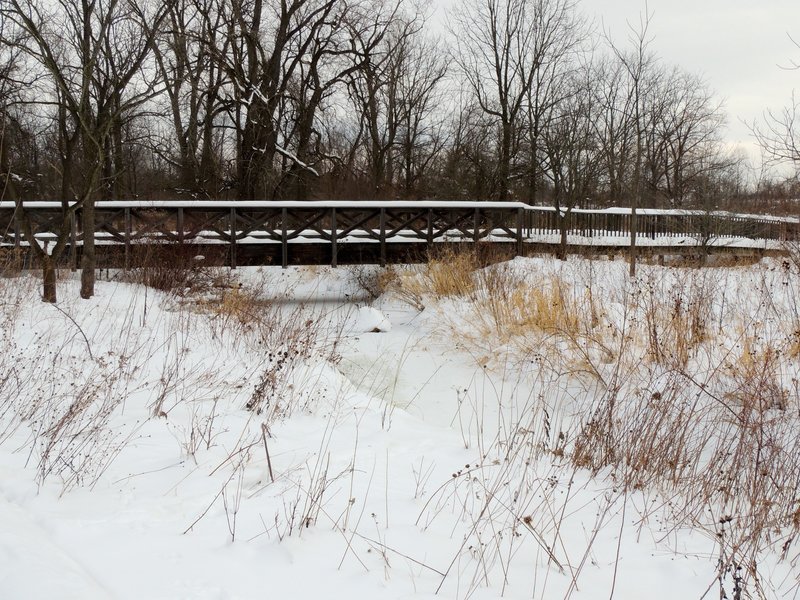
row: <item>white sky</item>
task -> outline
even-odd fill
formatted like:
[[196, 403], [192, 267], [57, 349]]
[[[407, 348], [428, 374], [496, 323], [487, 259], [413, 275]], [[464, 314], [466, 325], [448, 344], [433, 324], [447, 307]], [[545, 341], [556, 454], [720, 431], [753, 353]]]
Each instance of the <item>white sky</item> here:
[[[733, 145], [739, 145], [755, 156], [755, 145], [745, 124], [759, 118], [766, 108], [779, 109], [789, 103], [793, 88], [800, 92], [800, 71], [782, 70], [794, 60], [800, 64], [800, 51], [789, 38], [789, 33], [800, 43], [800, 0], [649, 0], [651, 47], [667, 64], [678, 65], [691, 72], [701, 75], [724, 105], [728, 118], [727, 140]], [[627, 21], [637, 25], [640, 17], [645, 11], [645, 0], [581, 0], [582, 11], [596, 22], [598, 29], [605, 29], [616, 42], [623, 45], [629, 33]], [[433, 0], [432, 5], [440, 17], [447, 5], [454, 5], [462, 0]]]

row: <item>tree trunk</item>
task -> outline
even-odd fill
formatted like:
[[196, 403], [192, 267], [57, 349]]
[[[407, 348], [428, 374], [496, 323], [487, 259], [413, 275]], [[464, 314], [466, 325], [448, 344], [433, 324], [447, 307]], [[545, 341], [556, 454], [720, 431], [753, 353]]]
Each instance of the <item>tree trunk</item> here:
[[[305, 165], [309, 165], [311, 161], [313, 152], [312, 143], [314, 119], [319, 105], [322, 99], [322, 88], [317, 88], [308, 102], [302, 109], [301, 114], [298, 118], [297, 133], [297, 158]], [[311, 182], [312, 173], [305, 167], [295, 164], [290, 168], [295, 177], [294, 194], [296, 200], [305, 201], [310, 198]]]
[[96, 259], [95, 254], [95, 210], [93, 198], [87, 198], [83, 204], [82, 211], [83, 243], [81, 261], [81, 283], [80, 296], [84, 299], [89, 299], [94, 295]]
[[269, 109], [257, 100], [253, 100], [246, 117], [246, 122], [242, 134], [240, 155], [241, 161], [239, 172], [240, 199], [247, 200], [258, 200], [267, 198], [266, 185], [271, 173], [277, 140], [277, 134], [271, 124], [271, 118]]
[[211, 197], [216, 198], [219, 191], [219, 176], [218, 161], [215, 160], [214, 153], [214, 121], [213, 116], [215, 107], [214, 103], [216, 98], [216, 87], [207, 93], [205, 108], [205, 116], [203, 124], [202, 137], [203, 143], [200, 162], [200, 187]]
[[637, 249], [636, 243], [637, 241], [637, 214], [636, 203], [639, 200], [635, 200], [635, 202], [631, 209], [630, 232], [631, 243], [629, 251], [629, 276], [633, 279], [636, 275]]
[[57, 303], [56, 271], [55, 264], [52, 258], [45, 254], [42, 258], [43, 279], [42, 298], [43, 301], [49, 303]]
[[512, 127], [511, 123], [504, 123], [502, 129], [502, 138], [501, 145], [498, 183], [499, 187], [498, 194], [498, 200], [502, 202], [508, 200], [508, 190], [510, 175], [512, 133]]
[[[12, 272], [16, 273], [22, 270], [23, 260], [21, 244], [24, 226], [21, 202], [17, 196], [14, 182], [10, 175], [11, 171], [8, 155], [8, 145], [4, 136], [0, 134], [0, 172], [7, 174], [0, 182], [0, 192], [4, 191], [4, 194], [0, 193], [0, 200], [13, 202], [15, 206], [13, 227], [14, 237], [13, 257], [11, 266]], [[4, 127], [4, 123], [0, 122]]]
[[[113, 165], [113, 186], [111, 187], [112, 199], [117, 200], [129, 195], [129, 186], [125, 185], [126, 173], [123, 139], [123, 125], [122, 118], [118, 116], [114, 120], [112, 131]], [[119, 110], [119, 101], [117, 98], [116, 106]]]
[[539, 116], [531, 120], [530, 159], [528, 193], [528, 204], [535, 205], [537, 201], [538, 191], [538, 178], [539, 174], [538, 169], [538, 159], [539, 139], [540, 135], [539, 128]]
[[636, 275], [637, 249], [636, 245], [638, 228], [637, 215], [637, 209], [641, 201], [642, 191], [642, 154], [643, 150], [641, 117], [639, 109], [639, 99], [638, 80], [636, 83], [636, 104], [637, 142], [636, 141], [637, 156], [634, 174], [634, 193], [631, 204], [630, 231], [629, 268], [629, 276], [633, 279]]
[[570, 217], [569, 212], [560, 217], [560, 241], [558, 253], [558, 259], [564, 261], [567, 257], [568, 238], [569, 222]]
[[635, 192], [632, 198], [631, 206], [630, 227], [629, 271], [629, 276], [633, 279], [636, 275], [637, 251], [637, 235], [638, 231], [637, 210], [641, 197], [642, 186], [641, 181], [641, 144], [637, 142], [637, 150], [638, 156], [634, 174], [635, 186]]

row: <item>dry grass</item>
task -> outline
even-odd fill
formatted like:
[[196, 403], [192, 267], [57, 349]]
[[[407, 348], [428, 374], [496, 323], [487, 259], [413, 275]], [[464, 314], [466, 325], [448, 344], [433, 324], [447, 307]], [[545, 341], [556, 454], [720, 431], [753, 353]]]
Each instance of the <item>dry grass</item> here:
[[314, 315], [302, 306], [286, 306], [278, 301], [265, 299], [265, 290], [271, 283], [263, 278], [248, 286], [235, 285], [224, 289], [216, 296], [199, 300], [192, 306], [210, 317], [208, 324], [214, 338], [225, 343], [229, 342], [249, 344], [258, 349], [263, 358], [252, 393], [246, 404], [247, 409], [259, 414], [268, 410], [272, 417], [287, 417], [297, 407], [283, 398], [295, 371], [314, 356], [335, 365], [339, 360], [338, 347], [341, 332], [338, 328], [322, 328]]
[[708, 338], [712, 309], [716, 292], [714, 282], [714, 276], [710, 271], [701, 269], [675, 271], [675, 277], [668, 280], [658, 279], [652, 273], [645, 282], [640, 300], [644, 314], [648, 356], [652, 361], [679, 368], [685, 367], [698, 349]]
[[126, 281], [143, 285], [178, 296], [201, 293], [220, 285], [219, 278], [228, 279], [230, 274], [225, 270], [219, 271], [207, 266], [215, 263], [199, 253], [190, 245], [168, 244], [149, 244], [133, 247], [129, 270], [120, 272], [119, 278]]
[[459, 249], [448, 246], [431, 254], [427, 263], [419, 268], [412, 276], [404, 277], [400, 285], [409, 294], [421, 297], [426, 295], [438, 299], [459, 296], [469, 296], [474, 292], [476, 285], [473, 274], [480, 265], [478, 256], [474, 249]]
[[652, 279], [648, 280], [642, 304], [644, 331], [640, 325], [631, 330], [637, 345], [647, 348], [642, 361], [593, 405], [591, 415], [581, 422], [569, 458], [575, 465], [598, 474], [610, 469], [618, 484], [632, 490], [654, 490], [670, 499], [668, 519], [678, 526], [687, 525], [707, 532], [719, 543], [721, 570], [739, 570], [742, 586], [748, 581], [754, 597], [763, 592], [758, 567], [767, 548], [780, 548], [785, 558], [800, 528], [797, 518], [797, 491], [800, 487], [800, 437], [797, 433], [799, 408], [796, 388], [790, 386], [797, 365], [790, 365], [774, 330], [766, 326], [769, 288], [762, 288], [763, 298], [748, 306], [755, 313], [739, 314], [740, 306], [724, 313], [728, 321], [735, 316], [749, 326], [730, 329], [727, 335], [712, 334], [710, 324], [714, 316], [718, 281], [705, 272], [675, 273], [666, 294], [655, 293]]
[[524, 280], [515, 275], [508, 269], [497, 267], [483, 270], [480, 274], [475, 316], [480, 318], [485, 333], [493, 332], [498, 334], [502, 340], [534, 332], [563, 334], [567, 336], [577, 336], [591, 329], [591, 323], [582, 323], [581, 298], [577, 298], [573, 290], [562, 281], [554, 277], [546, 277], [534, 282]]
[[[0, 281], [0, 442], [22, 435], [30, 449], [31, 463], [37, 467], [37, 482], [58, 481], [64, 490], [95, 484], [137, 431], [119, 421], [126, 402], [142, 407], [171, 430], [188, 456], [210, 449], [225, 432], [224, 410], [247, 408], [266, 425], [311, 406], [324, 393], [314, 390], [317, 362], [336, 361], [339, 330], [334, 327], [321, 327], [304, 308], [264, 301], [262, 287], [270, 284], [266, 280], [246, 288], [212, 288], [213, 296], [176, 302], [172, 294], [154, 295], [141, 290], [130, 293], [130, 306], [105, 309], [124, 312], [108, 314], [95, 311], [87, 322], [67, 303], [44, 310], [52, 327], [43, 328], [33, 344], [20, 345], [20, 319], [29, 313], [37, 278], [28, 276]], [[242, 432], [234, 453], [246, 447], [260, 430]]]
[[215, 320], [221, 321], [223, 327], [232, 326], [239, 330], [249, 330], [260, 320], [265, 308], [270, 304], [264, 301], [258, 292], [247, 290], [237, 286], [228, 288], [222, 288], [218, 296], [198, 300], [196, 306], [213, 316]]
[[359, 289], [365, 293], [370, 300], [375, 300], [389, 291], [399, 290], [403, 286], [400, 284], [401, 274], [401, 270], [393, 265], [382, 267], [359, 265], [352, 267], [351, 272], [354, 280]]
[[[797, 358], [800, 353], [800, 267], [764, 265], [737, 267], [743, 292], [729, 289], [728, 270], [650, 267], [622, 290], [607, 287], [589, 262], [562, 270], [520, 271], [512, 263], [469, 272], [468, 260], [460, 264], [458, 280], [471, 283], [439, 289], [432, 284], [419, 288], [422, 295], [446, 300], [457, 293], [462, 310], [447, 333], [475, 351], [483, 366], [487, 347], [514, 354], [543, 383], [536, 386], [537, 396], [518, 409], [519, 422], [503, 424], [495, 440], [470, 439], [486, 459], [443, 487], [434, 512], [451, 502], [461, 502], [465, 521], [474, 523], [469, 548], [482, 548], [473, 557], [478, 563], [499, 561], [502, 553], [513, 553], [515, 535], [549, 536], [560, 527], [544, 515], [553, 515], [554, 506], [538, 503], [548, 496], [537, 486], [539, 471], [533, 468], [544, 456], [611, 482], [620, 494], [646, 493], [663, 499], [657, 517], [674, 528], [688, 527], [705, 532], [715, 541], [719, 555], [717, 578], [721, 592], [735, 584], [753, 597], [769, 596], [760, 566], [768, 553], [790, 561], [800, 558], [795, 543], [800, 533], [800, 391]], [[551, 400], [562, 394], [565, 378], [574, 386], [585, 389], [578, 415], [561, 429], [550, 431]], [[481, 545], [480, 535], [503, 530], [508, 544]], [[473, 411], [474, 432], [486, 431], [480, 406], [463, 404]], [[433, 264], [419, 281], [434, 282], [439, 266]], [[593, 387], [581, 382], [581, 373], [592, 375]], [[655, 509], [646, 508], [639, 518], [649, 520]], [[479, 500], [469, 505], [463, 503], [468, 496]]]
[[[768, 582], [759, 569], [767, 554], [797, 561], [796, 541], [800, 535], [800, 388], [797, 359], [800, 275], [794, 268], [754, 267], [766, 271], [762, 283], [742, 277], [744, 293], [728, 290], [725, 271], [645, 268], [639, 280], [614, 279], [611, 287], [598, 267], [590, 262], [522, 271], [513, 263], [481, 268], [481, 262], [471, 253], [439, 258], [416, 270], [377, 269], [364, 280], [378, 295], [388, 291], [424, 302], [439, 301], [446, 311], [460, 307], [448, 338], [496, 356], [508, 371], [499, 374], [500, 387], [520, 373], [535, 380], [527, 397], [511, 394], [515, 405], [494, 424], [485, 423], [485, 408], [460, 394], [458, 410], [474, 410], [465, 443], [480, 459], [460, 468], [427, 499], [418, 524], [425, 528], [449, 513], [468, 527], [453, 562], [459, 568], [442, 570], [442, 580], [466, 577], [464, 588], [473, 592], [499, 572], [503, 582], [523, 543], [534, 547], [540, 562], [577, 580], [598, 531], [607, 525], [616, 502], [641, 493], [659, 501], [638, 507], [640, 523], [657, 517], [667, 531], [688, 527], [707, 533], [717, 546], [719, 586], [735, 572], [752, 597], [767, 596]], [[67, 487], [94, 482], [120, 445], [109, 433], [109, 416], [126, 390], [135, 386], [127, 367], [158, 359], [162, 367], [152, 414], [172, 417], [172, 411], [192, 405], [192, 419], [180, 443], [191, 456], [214, 444], [218, 430], [216, 384], [227, 375], [183, 362], [185, 343], [214, 343], [216, 348], [253, 347], [262, 361], [247, 367], [247, 385], [236, 399], [263, 428], [243, 436], [232, 452], [232, 474], [225, 507], [235, 518], [241, 469], [262, 441], [266, 452], [269, 425], [314, 401], [292, 390], [312, 379], [302, 365], [317, 358], [336, 361], [337, 332], [320, 329], [307, 311], [265, 300], [266, 280], [249, 286], [215, 288], [212, 296], [179, 304], [176, 329], [181, 341], [160, 355], [137, 355], [123, 343], [119, 362], [97, 363], [71, 388], [52, 374], [76, 370], [65, 354], [33, 360], [23, 373], [12, 361], [19, 351], [14, 345], [15, 286], [0, 284], [0, 303], [4, 308], [0, 332], [0, 439], [23, 420], [40, 424], [34, 435], [40, 478], [60, 477]], [[300, 531], [318, 519], [328, 485], [339, 477], [323, 451], [281, 521], [280, 536]], [[575, 511], [576, 474], [583, 473], [607, 485], [595, 500], [597, 519], [583, 550], [567, 549], [561, 525]], [[576, 412], [565, 415], [567, 399]], [[471, 580], [466, 563], [476, 565]], [[579, 376], [589, 372], [591, 386]], [[236, 520], [228, 522], [234, 538]]]
[[22, 255], [20, 250], [8, 247], [0, 247], [0, 278], [14, 277], [20, 274], [22, 270]]
[[425, 300], [443, 300], [455, 298], [468, 301], [470, 314], [467, 318], [480, 336], [496, 337], [504, 341], [531, 333], [560, 334], [576, 337], [597, 328], [601, 319], [601, 311], [591, 296], [591, 290], [577, 290], [558, 277], [522, 275], [514, 271], [507, 262], [483, 267], [484, 263], [494, 261], [481, 259], [473, 249], [461, 250], [450, 248], [441, 252], [427, 263], [412, 271], [394, 271], [388, 278], [388, 289], [414, 299], [414, 304], [424, 304]]

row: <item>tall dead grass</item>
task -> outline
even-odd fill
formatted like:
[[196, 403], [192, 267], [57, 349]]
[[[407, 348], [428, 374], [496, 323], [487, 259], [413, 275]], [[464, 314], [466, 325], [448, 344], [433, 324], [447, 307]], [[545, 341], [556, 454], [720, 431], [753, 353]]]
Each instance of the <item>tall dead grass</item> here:
[[[629, 383], [616, 386], [594, 402], [588, 418], [581, 420], [569, 458], [574, 464], [597, 474], [610, 471], [618, 485], [631, 490], [653, 490], [670, 499], [668, 519], [677, 526], [688, 526], [704, 531], [719, 544], [721, 583], [723, 570], [739, 573], [738, 585], [748, 587], [753, 596], [763, 595], [763, 574], [758, 570], [765, 552], [785, 556], [799, 532], [797, 491], [800, 487], [800, 407], [790, 383], [796, 366], [787, 363], [781, 340], [774, 337], [775, 328], [763, 326], [772, 289], [764, 287], [754, 299], [724, 313], [725, 318], [749, 322], [749, 331], [731, 326], [715, 333], [710, 325], [721, 309], [717, 287], [719, 281], [704, 271], [674, 272], [669, 282], [655, 283], [651, 273], [639, 298], [642, 327], [631, 330], [646, 351], [639, 368], [627, 378]], [[752, 313], [736, 314], [744, 306]]]
[[480, 265], [479, 257], [475, 249], [471, 248], [460, 249], [448, 246], [433, 253], [429, 257], [427, 263], [407, 274], [399, 283], [400, 288], [406, 293], [417, 297], [428, 296], [437, 299], [453, 297], [471, 296], [475, 290], [476, 284], [474, 277], [475, 271]]
[[640, 301], [643, 307], [648, 356], [653, 361], [678, 368], [685, 367], [698, 349], [708, 338], [710, 325], [716, 292], [715, 285], [716, 272], [705, 269], [675, 270], [672, 277], [668, 278], [651, 273], [645, 281], [641, 293]]
[[[560, 396], [564, 385], [586, 390], [578, 413], [559, 431], [557, 443], [528, 440], [520, 447], [522, 433], [543, 430], [526, 420], [500, 428], [497, 439], [476, 442], [485, 459], [464, 479], [457, 473], [447, 489], [457, 498], [478, 498], [463, 518], [475, 521], [473, 532], [507, 531], [505, 541], [529, 534], [534, 545], [559, 529], [558, 522], [534, 519], [546, 506], [517, 504], [528, 495], [516, 484], [538, 476], [536, 466], [545, 456], [562, 465], [556, 472], [563, 478], [564, 467], [610, 480], [621, 494], [648, 493], [663, 498], [660, 517], [675, 528], [688, 527], [707, 533], [718, 547], [719, 561], [711, 575], [724, 594], [734, 572], [738, 588], [755, 597], [769, 596], [768, 582], [760, 568], [767, 554], [791, 561], [800, 558], [795, 542], [800, 534], [800, 389], [796, 348], [798, 304], [793, 286], [800, 286], [800, 273], [768, 263], [733, 270], [647, 267], [636, 281], [622, 277], [623, 287], [604, 281], [597, 271], [614, 272], [613, 264], [583, 262], [565, 268], [536, 270], [509, 263], [468, 273], [472, 285], [458, 299], [463, 311], [450, 333], [477, 350], [514, 353], [533, 373], [551, 372], [550, 383], [537, 388], [539, 407], [529, 401], [519, 412], [546, 421], [551, 399]], [[513, 553], [513, 543], [478, 546], [473, 536], [471, 549], [482, 548], [474, 559], [495, 564]], [[533, 480], [524, 488], [538, 490], [537, 503], [544, 496]], [[590, 374], [594, 387], [581, 383], [581, 374]], [[534, 530], [526, 526], [525, 513], [533, 515]], [[642, 520], [652, 517], [652, 509], [643, 509]], [[423, 293], [435, 295], [433, 285]], [[483, 418], [477, 406], [474, 419]]]

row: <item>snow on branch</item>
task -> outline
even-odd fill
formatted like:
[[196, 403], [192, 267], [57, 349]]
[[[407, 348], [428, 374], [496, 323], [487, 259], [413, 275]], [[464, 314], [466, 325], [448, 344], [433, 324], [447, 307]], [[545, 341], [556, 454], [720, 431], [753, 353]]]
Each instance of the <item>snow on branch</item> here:
[[292, 161], [301, 168], [310, 172], [315, 176], [319, 178], [319, 172], [308, 164], [303, 162], [295, 155], [281, 146], [276, 146], [276, 151]]

